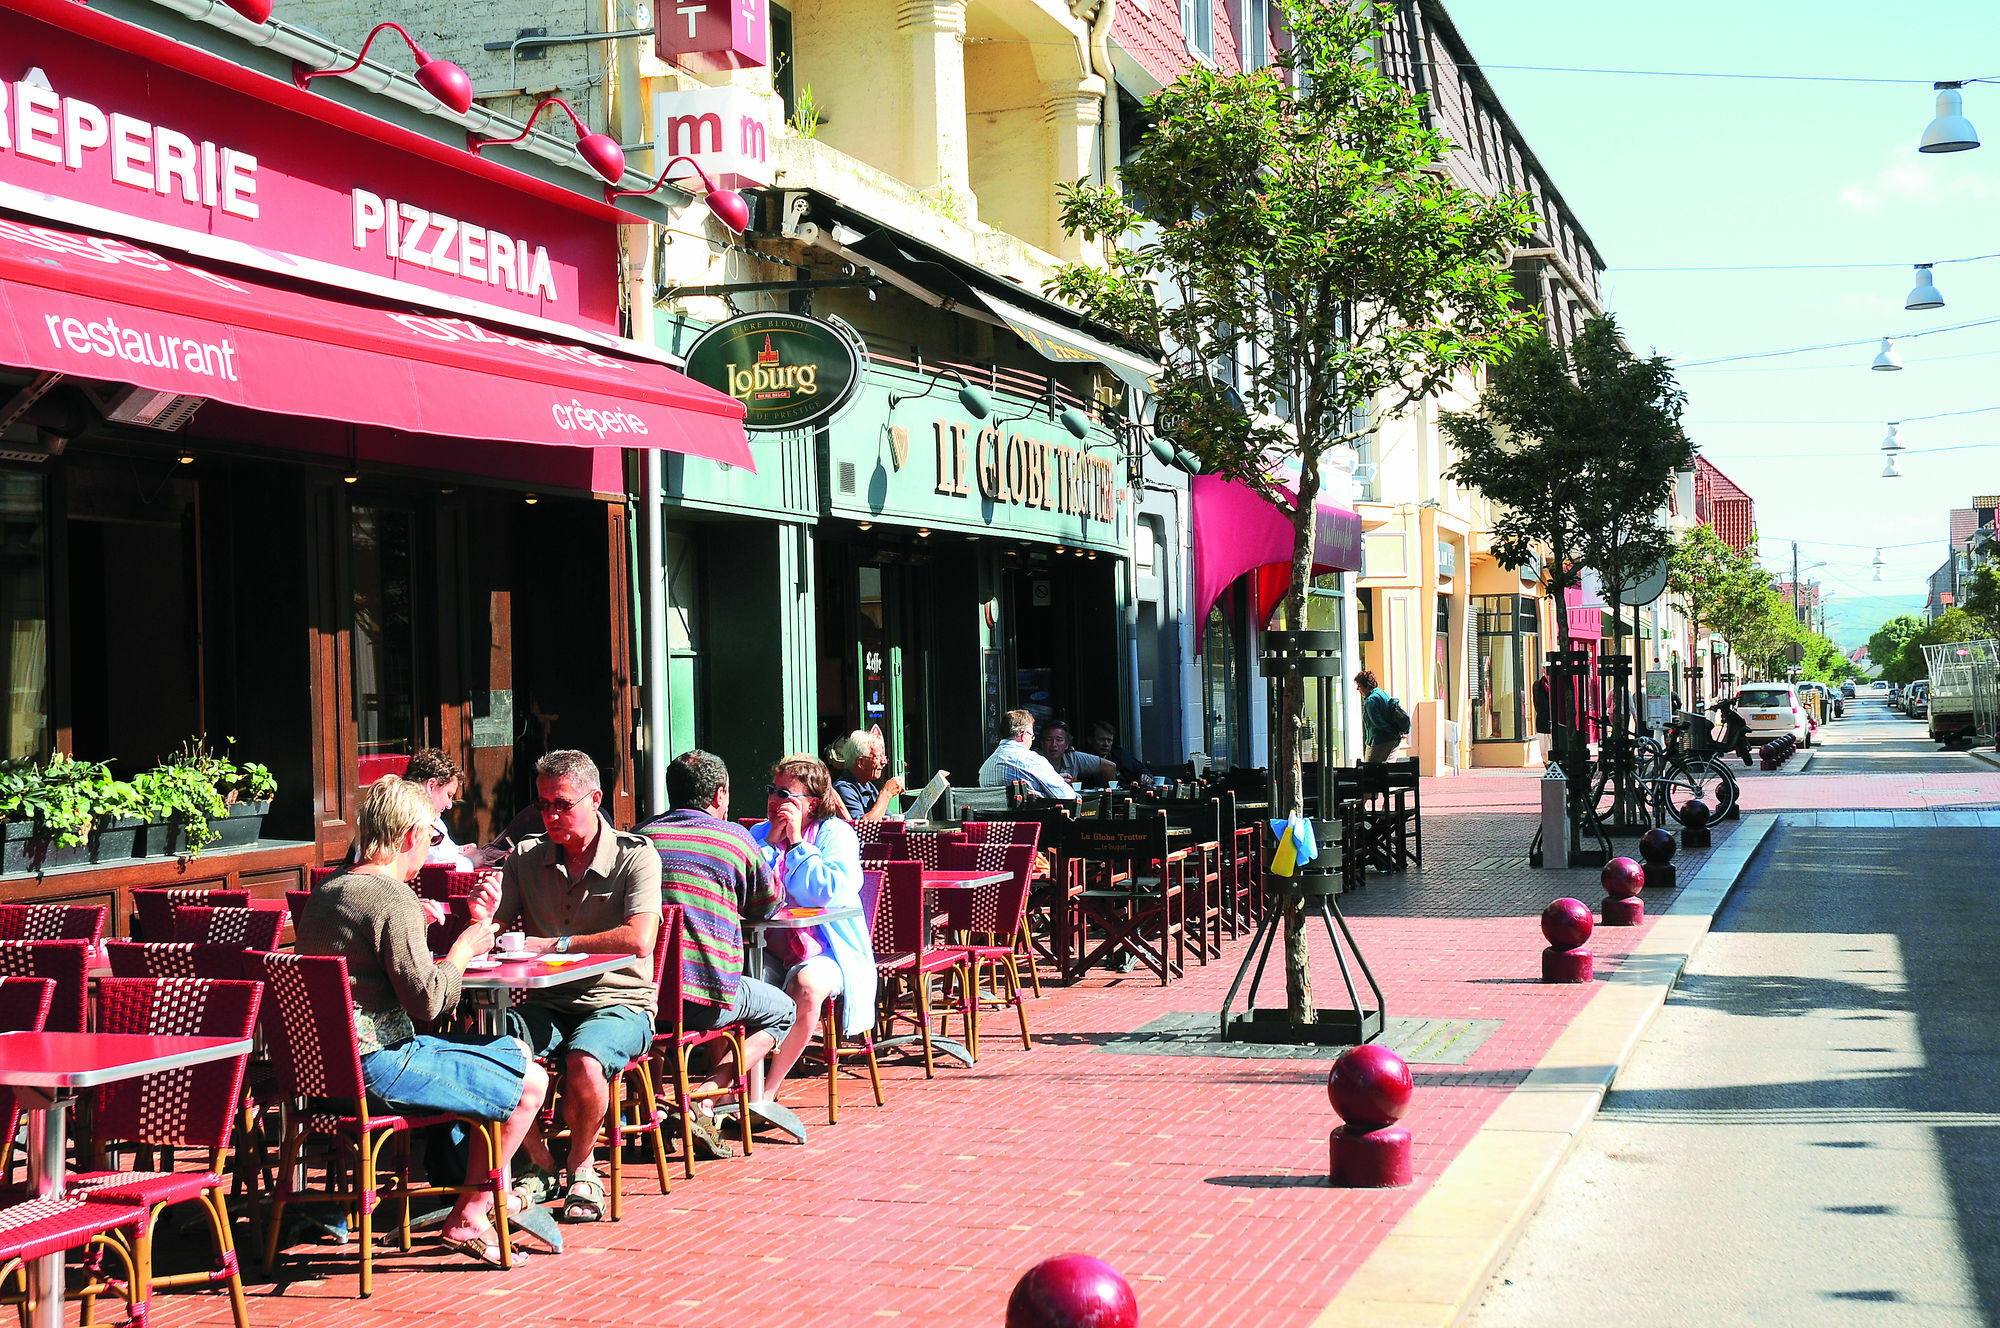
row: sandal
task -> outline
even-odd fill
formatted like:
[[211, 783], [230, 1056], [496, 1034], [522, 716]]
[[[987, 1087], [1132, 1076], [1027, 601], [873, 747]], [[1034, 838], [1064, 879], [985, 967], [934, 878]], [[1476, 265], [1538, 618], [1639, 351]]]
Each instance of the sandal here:
[[573, 1178], [564, 1200], [563, 1215], [565, 1222], [598, 1222], [604, 1218], [605, 1189], [594, 1171], [586, 1171]]
[[[447, 1248], [494, 1268], [505, 1268], [496, 1232], [490, 1224], [478, 1229], [475, 1235], [457, 1238], [440, 1235], [440, 1243]], [[517, 1268], [531, 1259], [527, 1253], [517, 1248], [512, 1251], [512, 1263]]]
[[527, 1164], [517, 1169], [508, 1196], [508, 1212], [511, 1219], [528, 1209], [546, 1204], [557, 1195], [558, 1182], [552, 1174], [532, 1164]]

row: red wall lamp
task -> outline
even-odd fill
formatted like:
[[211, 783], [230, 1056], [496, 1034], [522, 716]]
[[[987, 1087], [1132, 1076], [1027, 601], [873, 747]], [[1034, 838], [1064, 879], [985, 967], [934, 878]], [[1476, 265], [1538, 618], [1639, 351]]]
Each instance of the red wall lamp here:
[[594, 171], [608, 183], [615, 186], [622, 178], [625, 170], [625, 160], [622, 148], [608, 135], [589, 130], [565, 100], [549, 95], [536, 104], [520, 134], [506, 139], [487, 138], [474, 134], [468, 134], [468, 148], [476, 155], [481, 155], [486, 147], [518, 143], [526, 139], [541, 112], [552, 104], [561, 108], [569, 117], [578, 133], [577, 150]]
[[[384, 29], [393, 29], [409, 46], [418, 64], [415, 76], [419, 84], [446, 108], [461, 116], [467, 114], [472, 106], [474, 93], [472, 80], [460, 66], [449, 61], [434, 58], [419, 45], [400, 24], [387, 20], [370, 31], [354, 63], [340, 69], [314, 70], [295, 61], [293, 68], [293, 83], [304, 91], [314, 79], [352, 73], [366, 60], [373, 41]], [[246, 11], [252, 7], [260, 8], [267, 20], [271, 7], [267, 0], [228, 0], [232, 7], [254, 20], [256, 15]]]
[[733, 234], [743, 234], [749, 222], [749, 206], [738, 191], [718, 188], [698, 163], [683, 154], [670, 160], [654, 184], [646, 190], [608, 189], [604, 200], [608, 203], [625, 196], [645, 196], [657, 192], [664, 186], [677, 163], [686, 162], [700, 179], [705, 193], [705, 201], [718, 220]]

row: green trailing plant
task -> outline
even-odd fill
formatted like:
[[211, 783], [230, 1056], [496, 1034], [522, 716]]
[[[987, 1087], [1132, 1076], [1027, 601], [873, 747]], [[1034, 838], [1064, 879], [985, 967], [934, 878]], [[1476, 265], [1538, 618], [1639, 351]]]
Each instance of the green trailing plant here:
[[0, 811], [9, 820], [32, 822], [59, 847], [75, 847], [85, 843], [98, 820], [108, 814], [106, 808], [130, 805], [136, 798], [131, 787], [112, 778], [108, 762], [83, 761], [58, 752], [44, 766], [26, 762], [10, 763], [0, 783]]
[[230, 804], [265, 802], [275, 796], [277, 783], [269, 768], [257, 762], [236, 763], [227, 753], [235, 740], [226, 738], [224, 752], [211, 751], [204, 738], [191, 738], [164, 763], [125, 782], [112, 777], [110, 761], [92, 762], [57, 752], [44, 763], [28, 760], [0, 763], [0, 820], [31, 823], [58, 848], [80, 847], [100, 824], [123, 818], [179, 825], [191, 854], [220, 838], [209, 822], [228, 817]]
[[228, 805], [205, 769], [201, 765], [167, 763], [134, 777], [132, 783], [149, 809], [151, 820], [172, 822], [180, 826], [186, 847], [195, 854], [220, 837], [208, 822], [228, 817]]

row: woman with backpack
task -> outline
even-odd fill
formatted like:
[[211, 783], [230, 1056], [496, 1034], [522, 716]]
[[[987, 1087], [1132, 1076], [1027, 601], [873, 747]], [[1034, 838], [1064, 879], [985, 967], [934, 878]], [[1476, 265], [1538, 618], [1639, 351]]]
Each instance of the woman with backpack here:
[[1355, 674], [1353, 680], [1362, 697], [1363, 738], [1365, 751], [1363, 762], [1379, 763], [1389, 760], [1410, 726], [1408, 716], [1401, 705], [1380, 687], [1377, 677], [1371, 670], [1364, 669]]

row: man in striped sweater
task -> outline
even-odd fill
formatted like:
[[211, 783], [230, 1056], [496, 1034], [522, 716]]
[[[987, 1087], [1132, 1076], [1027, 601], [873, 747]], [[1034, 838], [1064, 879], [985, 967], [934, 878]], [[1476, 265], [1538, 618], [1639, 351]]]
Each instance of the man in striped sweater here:
[[[793, 1027], [796, 1004], [783, 991], [745, 973], [743, 921], [764, 918], [777, 903], [778, 889], [748, 831], [725, 818], [729, 802], [729, 774], [719, 756], [691, 749], [668, 766], [666, 783], [672, 810], [638, 828], [655, 845], [661, 860], [662, 903], [682, 907], [682, 1021], [687, 1030], [706, 1030], [739, 1021], [745, 1026], [745, 1056], [753, 1063], [766, 1057]], [[729, 1156], [728, 1146], [714, 1125], [706, 1100], [696, 1103], [695, 1138], [712, 1155]], [[732, 1089], [737, 1068], [723, 1058], [695, 1092], [719, 1094]]]

